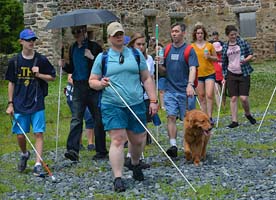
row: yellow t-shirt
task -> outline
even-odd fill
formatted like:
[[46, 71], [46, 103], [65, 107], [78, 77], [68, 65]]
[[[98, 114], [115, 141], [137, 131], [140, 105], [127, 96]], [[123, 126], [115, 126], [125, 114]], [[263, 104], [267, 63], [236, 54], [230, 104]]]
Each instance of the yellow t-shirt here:
[[191, 44], [195, 51], [197, 55], [199, 64], [198, 71], [198, 77], [203, 77], [208, 76], [215, 73], [214, 64], [213, 66], [213, 61], [210, 60], [205, 58], [204, 55], [204, 50], [207, 49], [209, 53], [209, 55], [214, 55], [212, 54], [216, 51], [215, 50], [212, 44], [208, 42], [206, 42], [206, 44], [201, 48], [200, 48], [194, 43]]

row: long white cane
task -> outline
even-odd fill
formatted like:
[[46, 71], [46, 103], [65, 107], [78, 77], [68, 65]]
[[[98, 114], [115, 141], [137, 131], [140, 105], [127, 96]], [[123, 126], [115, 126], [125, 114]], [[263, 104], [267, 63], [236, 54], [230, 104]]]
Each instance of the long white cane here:
[[61, 88], [62, 72], [62, 67], [60, 67], [59, 80], [59, 86], [58, 101], [58, 105], [57, 118], [56, 133], [56, 146], [55, 157], [55, 161], [57, 161], [58, 149], [58, 145], [59, 133], [59, 129], [60, 113], [60, 104], [61, 92]]
[[[159, 28], [158, 24], [156, 24], [156, 28], [155, 32], [156, 38], [155, 36], [156, 40], [156, 43], [155, 48], [156, 46], [155, 52], [156, 50], [156, 56], [158, 56], [158, 48], [157, 48], [159, 44]], [[156, 61], [156, 92], [158, 98], [158, 81], [159, 61]], [[156, 126], [156, 131], [157, 139], [159, 139], [159, 126]]]
[[218, 111], [216, 124], [216, 128], [218, 128], [219, 119], [220, 115], [220, 113], [222, 102], [223, 94], [225, 86], [225, 83], [223, 83], [220, 97], [219, 106]]
[[153, 136], [149, 130], [147, 128], [141, 121], [131, 108], [129, 106], [126, 102], [114, 87], [110, 81], [109, 84], [111, 87], [123, 102], [134, 116], [139, 122], [148, 133], [154, 141], [162, 151], [165, 155], [170, 161], [173, 165], [178, 171], [185, 180], [193, 190], [194, 192], [198, 192], [195, 189], [185, 176], [172, 160], [168, 155], [166, 152], [158, 142]]
[[267, 112], [272, 100], [276, 90], [276, 85], [272, 94], [268, 104], [264, 113], [261, 121], [259, 126], [257, 130], [258, 133], [265, 117]]

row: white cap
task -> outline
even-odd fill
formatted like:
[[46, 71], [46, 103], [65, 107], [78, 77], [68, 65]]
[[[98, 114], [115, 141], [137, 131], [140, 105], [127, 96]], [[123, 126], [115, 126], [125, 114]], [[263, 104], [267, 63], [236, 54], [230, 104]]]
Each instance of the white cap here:
[[113, 36], [118, 32], [122, 32], [125, 33], [125, 32], [122, 26], [119, 22], [113, 22], [109, 24], [107, 28], [107, 31], [108, 35]]

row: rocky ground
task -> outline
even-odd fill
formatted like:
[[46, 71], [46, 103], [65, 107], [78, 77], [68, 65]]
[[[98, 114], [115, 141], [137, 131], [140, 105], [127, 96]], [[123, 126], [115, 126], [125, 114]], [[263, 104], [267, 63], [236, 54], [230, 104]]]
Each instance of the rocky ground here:
[[[108, 160], [96, 161], [91, 161], [92, 153], [81, 151], [81, 159], [79, 163], [74, 164], [63, 158], [64, 149], [58, 149], [58, 161], [54, 162], [55, 155], [55, 151], [46, 151], [44, 159], [48, 162], [58, 182], [53, 183], [48, 176], [45, 179], [34, 177], [31, 172], [32, 167], [30, 163], [25, 173], [19, 174], [16, 170], [16, 164], [18, 160], [18, 153], [7, 154], [1, 157], [1, 166], [0, 171], [1, 175], [0, 184], [0, 188], [8, 188], [10, 190], [0, 189], [0, 199], [114, 199], [218, 199], [271, 200], [276, 198], [276, 121], [272, 119], [266, 121], [262, 127], [260, 132], [257, 132], [258, 125], [252, 125], [243, 117], [240, 118], [241, 125], [237, 128], [233, 129], [229, 129], [223, 128], [231, 121], [227, 117], [220, 122], [220, 128], [213, 130], [213, 134], [208, 146], [207, 159], [202, 163], [200, 167], [196, 167], [192, 164], [185, 161], [183, 154], [182, 144], [182, 136], [178, 138], [179, 154], [178, 159], [174, 160], [176, 164], [187, 179], [197, 191], [196, 194], [189, 185], [163, 154], [157, 145], [153, 144], [146, 147], [146, 162], [151, 164], [151, 168], [144, 171], [145, 179], [142, 183], [132, 180], [132, 172], [125, 169], [124, 178], [127, 187], [127, 191], [119, 194], [114, 193], [112, 189], [112, 175], [110, 166]], [[165, 124], [159, 128], [158, 140], [163, 148], [168, 149]], [[179, 135], [182, 135], [182, 126], [179, 121]], [[270, 115], [275, 115], [276, 113], [270, 113]], [[262, 118], [260, 113], [258, 119]], [[34, 152], [31, 157], [34, 158]], [[155, 129], [151, 132], [155, 133]]]

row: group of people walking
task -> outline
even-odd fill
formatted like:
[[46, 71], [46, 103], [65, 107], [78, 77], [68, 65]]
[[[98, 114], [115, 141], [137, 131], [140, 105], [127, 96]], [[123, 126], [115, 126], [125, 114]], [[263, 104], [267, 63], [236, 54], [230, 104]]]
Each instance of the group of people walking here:
[[[145, 52], [145, 35], [136, 32], [130, 39], [127, 47], [124, 42], [125, 31], [121, 23], [113, 22], [106, 27], [110, 46], [105, 52], [100, 45], [87, 39], [87, 33], [86, 26], [79, 26], [70, 28], [75, 40], [69, 50], [69, 63], [59, 60], [59, 66], [70, 75], [71, 84], [74, 88], [70, 100], [72, 115], [66, 149], [64, 156], [72, 161], [79, 161], [79, 155], [83, 123], [83, 118], [86, 112], [92, 115], [94, 122], [90, 128], [94, 130], [96, 155], [92, 158], [95, 160], [109, 158], [114, 178], [113, 186], [116, 192], [126, 191], [122, 178], [125, 157], [124, 152], [124, 145], [128, 140], [129, 169], [133, 170], [133, 179], [140, 181], [144, 180], [143, 167], [141, 160], [147, 136], [144, 126], [157, 114], [159, 106], [158, 97], [156, 93], [154, 79], [154, 63], [160, 61], [160, 56], [156, 55], [155, 60]], [[250, 74], [253, 70], [249, 63], [253, 56], [252, 51], [247, 42], [240, 38], [236, 26], [228, 25], [224, 31], [229, 40], [222, 45], [217, 39], [212, 43], [207, 41], [208, 35], [205, 27], [201, 24], [196, 24], [192, 33], [193, 43], [188, 45], [184, 40], [186, 33], [186, 25], [177, 23], [171, 26], [171, 38], [172, 42], [164, 58], [164, 63], [157, 66], [165, 81], [163, 106], [167, 114], [167, 125], [170, 147], [166, 152], [171, 157], [177, 157], [177, 134], [176, 119], [183, 120], [186, 110], [195, 108], [195, 95], [197, 93], [201, 109], [209, 116], [211, 123], [215, 124], [212, 116], [213, 108], [213, 101], [216, 81], [221, 85], [227, 83], [227, 88], [229, 92], [232, 121], [228, 127], [233, 128], [239, 125], [237, 117], [237, 99], [240, 98], [244, 109], [246, 118], [253, 124], [257, 123], [250, 112], [248, 99], [250, 86]], [[40, 156], [42, 156], [43, 142], [43, 134], [45, 130], [45, 108], [44, 99], [46, 95], [47, 82], [55, 80], [55, 70], [46, 57], [34, 52], [34, 43], [37, 38], [33, 31], [26, 29], [20, 33], [20, 42], [23, 48], [21, 52], [9, 62], [6, 78], [9, 82], [8, 87], [8, 107], [6, 112], [13, 117], [13, 123], [12, 132], [16, 134], [21, 152], [18, 168], [20, 172], [25, 170], [30, 154], [26, 147], [25, 134], [29, 132], [31, 124], [36, 140], [35, 146]], [[38, 156], [34, 168], [34, 173], [38, 176], [43, 176], [44, 173]], [[106, 146], [106, 131], [112, 140], [108, 151]], [[221, 62], [221, 68], [214, 68], [214, 62]], [[94, 149], [90, 138], [88, 148]], [[218, 79], [218, 73], [222, 73]], [[92, 132], [89, 137], [93, 137]], [[214, 36], [219, 34], [215, 32]]]

